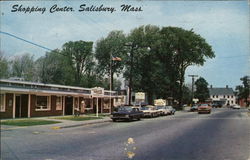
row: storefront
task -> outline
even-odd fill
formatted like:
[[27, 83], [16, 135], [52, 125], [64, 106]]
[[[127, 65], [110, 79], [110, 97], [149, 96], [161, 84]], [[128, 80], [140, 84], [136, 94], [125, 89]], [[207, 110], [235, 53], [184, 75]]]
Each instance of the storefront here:
[[36, 117], [49, 116], [56, 116], [73, 115], [77, 107], [81, 114], [88, 113], [107, 113], [111, 112], [114, 105], [114, 99], [118, 97], [116, 92], [112, 91], [112, 92], [104, 90], [103, 88], [98, 88], [103, 93], [99, 94], [94, 92], [97, 88], [87, 88], [67, 86], [50, 84], [36, 83], [22, 81], [6, 80], [0, 79], [0, 102], [1, 108], [0, 113], [1, 119], [6, 118]]

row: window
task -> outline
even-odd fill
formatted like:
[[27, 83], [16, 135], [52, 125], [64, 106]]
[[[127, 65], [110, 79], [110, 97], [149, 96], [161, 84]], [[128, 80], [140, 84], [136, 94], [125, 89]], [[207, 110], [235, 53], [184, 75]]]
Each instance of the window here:
[[36, 111], [50, 110], [50, 100], [49, 96], [37, 96], [36, 99]]
[[229, 94], [227, 97], [230, 98]]
[[61, 96], [57, 96], [56, 99], [56, 110], [62, 110], [62, 97]]
[[233, 98], [233, 95], [230, 97]]
[[213, 98], [215, 98], [215, 95], [213, 95]]
[[231, 104], [234, 104], [234, 101], [231, 101]]
[[0, 94], [0, 112], [5, 112], [5, 94]]
[[224, 97], [225, 98], [226, 98], [225, 94]]
[[218, 95], [216, 95], [216, 98], [218, 98]]

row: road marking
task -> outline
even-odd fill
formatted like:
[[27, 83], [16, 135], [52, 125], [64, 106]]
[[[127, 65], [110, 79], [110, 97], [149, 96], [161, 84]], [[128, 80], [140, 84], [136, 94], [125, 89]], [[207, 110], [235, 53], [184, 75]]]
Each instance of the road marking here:
[[55, 126], [50, 128], [56, 130], [61, 129], [62, 128], [58, 126]]

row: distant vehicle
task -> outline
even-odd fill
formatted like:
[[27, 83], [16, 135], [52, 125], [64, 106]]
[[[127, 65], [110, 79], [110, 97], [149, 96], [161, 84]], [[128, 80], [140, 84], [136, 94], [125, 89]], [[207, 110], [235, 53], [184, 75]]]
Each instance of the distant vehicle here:
[[161, 113], [161, 111], [156, 110], [155, 106], [149, 105], [141, 107], [141, 111], [143, 111], [144, 117], [151, 117], [151, 118], [159, 116]]
[[114, 122], [118, 120], [125, 120], [132, 121], [134, 119], [140, 120], [143, 116], [143, 112], [139, 110], [139, 108], [138, 107], [126, 106], [121, 106], [123, 107], [119, 107], [116, 112], [112, 112], [111, 114], [111, 118]]
[[198, 105], [193, 105], [190, 109], [191, 113], [192, 112], [198, 111]]
[[219, 103], [213, 103], [212, 106], [214, 108], [221, 108], [223, 106]]
[[170, 115], [174, 115], [176, 110], [171, 106], [166, 106], [166, 108], [169, 112]]
[[211, 112], [211, 106], [210, 106], [207, 104], [199, 104], [198, 107], [198, 114], [202, 113], [206, 113], [210, 114]]
[[161, 116], [168, 115], [170, 114], [170, 110], [167, 109], [166, 106], [156, 106], [156, 109], [161, 112], [160, 113]]
[[242, 108], [238, 105], [234, 105], [233, 104], [232, 109], [239, 109]]

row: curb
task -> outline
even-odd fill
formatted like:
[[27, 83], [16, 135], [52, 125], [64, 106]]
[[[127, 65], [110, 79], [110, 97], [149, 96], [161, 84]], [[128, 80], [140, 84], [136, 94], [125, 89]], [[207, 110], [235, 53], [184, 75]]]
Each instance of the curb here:
[[75, 127], [88, 125], [93, 124], [97, 124], [102, 123], [111, 122], [111, 120], [103, 120], [103, 121], [89, 122], [78, 124], [69, 125], [60, 127], [58, 128], [70, 128]]

